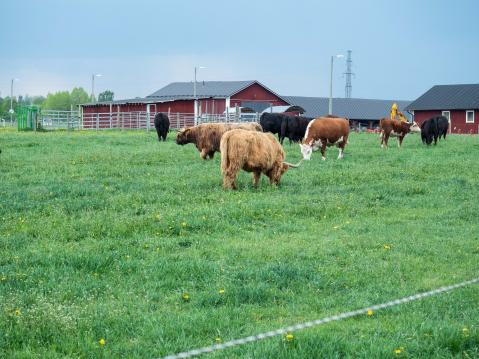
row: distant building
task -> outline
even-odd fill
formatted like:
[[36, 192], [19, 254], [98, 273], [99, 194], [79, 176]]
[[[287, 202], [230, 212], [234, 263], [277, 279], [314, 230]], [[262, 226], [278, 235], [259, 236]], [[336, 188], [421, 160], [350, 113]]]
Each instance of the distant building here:
[[[196, 83], [196, 97], [198, 101], [198, 116], [205, 114], [222, 114], [226, 111], [234, 112], [236, 107], [246, 107], [251, 108], [256, 112], [269, 106], [288, 105], [287, 101], [264, 85], [257, 81], [202, 81]], [[163, 112], [173, 114], [194, 114], [194, 82], [174, 82], [144, 98], [82, 104], [82, 113], [91, 117], [91, 114], [109, 114], [114, 117], [116, 113], [135, 112], [143, 112], [150, 113]]]
[[406, 107], [406, 110], [413, 114], [414, 120], [419, 124], [432, 117], [442, 115], [448, 118], [450, 124], [449, 128], [451, 133], [457, 133], [478, 134], [479, 126], [479, 84], [465, 84], [461, 85], [438, 85], [433, 87]]
[[[252, 81], [205, 81], [197, 82], [196, 95], [198, 102], [198, 111], [197, 116], [201, 118], [210, 115], [223, 115], [227, 112], [251, 111], [255, 113], [270, 112], [282, 112], [310, 117], [316, 117], [328, 114], [328, 97], [281, 96], [258, 81]], [[135, 128], [143, 125], [147, 122], [151, 126], [152, 114], [159, 112], [169, 113], [176, 120], [172, 122], [172, 126], [189, 126], [194, 124], [194, 82], [174, 82], [143, 98], [81, 104], [83, 124], [84, 128], [94, 128], [118, 127]], [[359, 124], [371, 128], [376, 127], [381, 118], [389, 116], [392, 103], [396, 102], [401, 111], [410, 102], [393, 100], [379, 100], [348, 98], [333, 98], [333, 114], [351, 119], [351, 125], [356, 128]]]
[[[352, 127], [364, 126], [370, 128], [378, 127], [380, 118], [389, 117], [392, 104], [396, 103], [400, 111], [404, 112], [405, 108], [411, 101], [389, 100], [366, 99], [352, 98], [333, 98], [333, 114], [342, 117], [348, 118]], [[323, 97], [283, 96], [290, 104], [300, 106], [305, 110], [304, 116], [311, 117], [315, 117], [322, 116], [328, 113], [329, 102], [329, 98]]]

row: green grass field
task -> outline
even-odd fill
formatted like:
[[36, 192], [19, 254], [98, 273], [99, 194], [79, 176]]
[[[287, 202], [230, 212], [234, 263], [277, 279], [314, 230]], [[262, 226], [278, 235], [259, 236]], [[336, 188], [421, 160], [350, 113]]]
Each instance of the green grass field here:
[[[453, 136], [427, 149], [416, 134], [406, 138], [402, 149], [396, 148], [396, 139], [391, 139], [389, 151], [380, 149], [377, 135], [353, 134], [342, 161], [337, 160], [338, 149], [329, 149], [323, 163], [318, 152], [298, 170], [287, 171], [279, 188], [270, 187], [264, 176], [258, 189], [251, 187], [251, 174], [240, 174], [238, 191], [223, 191], [219, 153], [213, 161], [201, 161], [194, 145], [176, 146], [171, 133], [167, 143], [158, 143], [155, 132], [80, 132], [24, 133], [1, 131], [0, 142], [0, 358], [154, 358], [382, 302], [479, 276], [479, 141], [475, 136]], [[367, 315], [295, 333], [292, 342], [279, 337], [205, 356], [217, 358], [394, 358], [479, 358], [479, 285], [474, 286]], [[288, 161], [295, 162], [301, 158], [298, 145], [285, 145]], [[182, 299], [183, 293], [189, 294], [189, 302]]]

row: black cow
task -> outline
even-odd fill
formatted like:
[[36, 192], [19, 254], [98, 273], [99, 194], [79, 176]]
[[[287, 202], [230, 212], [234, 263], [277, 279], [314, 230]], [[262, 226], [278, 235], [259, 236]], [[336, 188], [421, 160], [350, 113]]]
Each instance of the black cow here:
[[278, 134], [278, 137], [281, 141], [281, 127], [283, 122], [287, 116], [283, 114], [275, 113], [270, 113], [266, 112], [261, 115], [260, 120], [260, 124], [263, 128], [263, 132], [270, 132], [274, 134]]
[[281, 125], [280, 142], [282, 144], [285, 137], [288, 137], [290, 144], [293, 142], [300, 142], [304, 138], [307, 127], [309, 123], [313, 118], [304, 117], [296, 116], [286, 116], [283, 120]]
[[425, 121], [421, 125], [421, 136], [422, 142], [430, 146], [433, 140], [436, 146], [438, 138], [440, 139], [442, 136], [445, 140], [449, 125], [447, 118], [443, 116], [438, 116], [429, 119]]
[[169, 132], [169, 128], [170, 124], [169, 119], [167, 115], [163, 113], [157, 113], [154, 120], [154, 124], [157, 132], [159, 142], [162, 138], [164, 142], [165, 140], [166, 142], [167, 133]]

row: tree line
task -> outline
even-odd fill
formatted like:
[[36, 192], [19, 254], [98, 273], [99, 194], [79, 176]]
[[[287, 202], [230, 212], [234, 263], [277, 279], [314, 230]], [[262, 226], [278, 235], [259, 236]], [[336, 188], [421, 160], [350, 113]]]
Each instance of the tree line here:
[[[16, 112], [17, 106], [24, 105], [34, 105], [38, 106], [42, 109], [49, 110], [63, 110], [67, 111], [77, 109], [79, 104], [89, 103], [93, 100], [89, 94], [81, 87], [76, 87], [69, 91], [60, 91], [53, 93], [49, 93], [46, 97], [42, 96], [30, 96], [26, 95], [24, 96], [20, 95], [17, 97], [13, 97], [12, 106], [14, 111]], [[10, 97], [0, 98], [0, 118], [9, 118], [10, 102]], [[98, 101], [102, 102], [105, 101], [112, 101], [114, 98], [114, 92], [107, 90], [98, 95]]]

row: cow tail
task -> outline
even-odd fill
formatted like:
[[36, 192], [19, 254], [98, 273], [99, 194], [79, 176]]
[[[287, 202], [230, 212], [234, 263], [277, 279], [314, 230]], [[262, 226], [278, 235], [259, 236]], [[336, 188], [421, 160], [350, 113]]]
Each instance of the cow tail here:
[[220, 144], [221, 162], [221, 171], [223, 174], [227, 172], [226, 171], [229, 165], [228, 154], [228, 146], [229, 138], [228, 133], [226, 133], [222, 136]]

